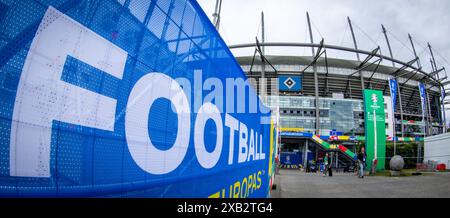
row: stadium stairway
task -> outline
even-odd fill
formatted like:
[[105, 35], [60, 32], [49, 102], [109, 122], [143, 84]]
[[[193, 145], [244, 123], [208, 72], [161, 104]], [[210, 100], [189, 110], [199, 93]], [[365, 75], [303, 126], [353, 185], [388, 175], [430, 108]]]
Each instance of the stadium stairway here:
[[[313, 141], [324, 149], [326, 150], [330, 150], [331, 149], [331, 145], [327, 142], [321, 139], [320, 138], [319, 136], [315, 135], [314, 135], [311, 137], [312, 141]], [[338, 145], [338, 150], [346, 156], [351, 160], [355, 160], [356, 158], [356, 154], [351, 151], [341, 144]]]

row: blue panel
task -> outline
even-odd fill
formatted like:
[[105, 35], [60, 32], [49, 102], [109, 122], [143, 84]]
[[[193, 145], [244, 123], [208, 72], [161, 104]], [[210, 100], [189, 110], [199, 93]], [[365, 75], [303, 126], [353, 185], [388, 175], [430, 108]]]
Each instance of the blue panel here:
[[281, 152], [280, 155], [280, 162], [281, 164], [290, 165], [296, 165], [301, 164], [301, 152]]
[[283, 136], [290, 137], [288, 136], [293, 137], [303, 137], [310, 138], [314, 135], [312, 133], [302, 132], [281, 132], [280, 135]]
[[302, 78], [299, 76], [280, 76], [278, 77], [279, 83], [279, 90], [282, 91], [301, 91], [302, 87]]
[[[247, 80], [246, 76], [205, 14], [195, 0], [26, 0], [19, 1], [0, 0], [0, 125], [0, 196], [27, 197], [208, 197], [218, 193], [225, 193], [223, 197], [267, 197], [269, 193], [270, 125], [260, 123], [262, 116], [270, 117], [270, 112], [238, 112], [220, 110], [219, 117], [222, 127], [208, 118], [205, 126], [195, 129], [199, 114], [194, 102], [196, 98], [204, 99], [215, 93], [212, 89], [197, 93], [194, 86], [209, 79], [224, 84], [219, 95], [224, 105], [242, 103], [249, 109], [249, 97], [243, 102], [238, 102], [236, 88], [232, 99], [225, 99], [226, 93], [231, 93], [225, 85], [228, 78]], [[172, 84], [165, 81], [148, 81], [143, 86], [137, 87], [140, 81], [154, 74], [180, 83], [187, 100], [190, 120], [179, 124], [182, 111], [173, 110], [175, 104], [180, 107], [179, 99], [158, 97], [139, 117], [130, 118], [133, 105], [150, 103], [149, 97], [167, 90], [172, 93]], [[201, 163], [194, 138], [198, 136], [203, 130], [204, 151], [211, 153], [221, 146], [216, 163], [209, 167]], [[251, 149], [250, 130], [257, 132], [255, 149], [259, 158], [247, 156], [239, 162], [239, 153]], [[246, 126], [248, 131], [241, 135], [237, 129], [231, 139], [231, 128], [225, 124], [226, 118], [232, 117], [240, 128]], [[168, 152], [158, 156], [148, 151], [151, 145], [154, 150]], [[297, 83], [294, 89], [301, 88], [301, 77], [293, 77]], [[185, 143], [175, 147], [179, 135], [188, 132], [180, 138]], [[175, 162], [173, 156], [181, 160], [177, 166], [167, 170]], [[140, 88], [138, 97], [131, 99], [131, 93]], [[249, 87], [246, 94], [256, 95], [255, 89]], [[202, 81], [193, 81], [197, 71]], [[258, 109], [268, 109], [257, 101]], [[230, 187], [237, 188], [238, 192], [230, 193]], [[255, 186], [249, 189], [248, 182], [253, 181]], [[150, 170], [158, 167], [163, 173]], [[182, 81], [192, 85], [190, 90]], [[218, 105], [218, 98], [210, 101]], [[162, 83], [164, 88], [153, 88]], [[222, 135], [222, 144], [216, 145]], [[151, 162], [156, 159], [162, 162]]]

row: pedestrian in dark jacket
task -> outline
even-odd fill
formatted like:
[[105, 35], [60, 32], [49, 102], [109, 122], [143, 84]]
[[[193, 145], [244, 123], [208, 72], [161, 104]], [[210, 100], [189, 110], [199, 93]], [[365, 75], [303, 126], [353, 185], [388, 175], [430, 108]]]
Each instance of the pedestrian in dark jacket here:
[[365, 148], [363, 147], [361, 147], [361, 150], [359, 154], [358, 155], [359, 170], [359, 174], [358, 177], [360, 178], [364, 178], [364, 171], [366, 159], [366, 155], [367, 156], [365, 152]]

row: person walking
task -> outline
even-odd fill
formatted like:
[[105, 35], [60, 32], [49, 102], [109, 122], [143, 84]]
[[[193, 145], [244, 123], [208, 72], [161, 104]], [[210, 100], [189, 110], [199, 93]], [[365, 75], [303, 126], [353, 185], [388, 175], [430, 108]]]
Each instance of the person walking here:
[[328, 160], [329, 162], [328, 158], [329, 160], [328, 155], [328, 153], [326, 153], [323, 159], [323, 176], [325, 177], [327, 173], [328, 167]]
[[359, 178], [364, 178], [364, 170], [365, 166], [366, 158], [365, 148], [363, 147], [361, 147], [360, 153], [358, 155], [359, 171], [358, 179]]
[[328, 165], [326, 166], [328, 173], [328, 174], [331, 178], [332, 174], [332, 164], [331, 155], [329, 155]]

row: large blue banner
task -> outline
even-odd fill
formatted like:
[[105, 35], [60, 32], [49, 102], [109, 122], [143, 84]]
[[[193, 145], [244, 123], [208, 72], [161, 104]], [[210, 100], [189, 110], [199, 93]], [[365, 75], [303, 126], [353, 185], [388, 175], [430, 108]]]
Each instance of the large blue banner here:
[[[420, 82], [419, 83], [419, 90], [421, 102], [422, 110], [422, 117], [426, 117], [427, 111], [427, 102], [426, 89], [424, 84]], [[425, 122], [425, 120], [422, 121]]]
[[392, 105], [393, 113], [395, 113], [396, 109], [396, 101], [397, 95], [398, 83], [396, 79], [389, 79], [390, 94], [391, 96]]
[[199, 5], [192, 0], [0, 0], [0, 149], [0, 196], [117, 197], [267, 197], [269, 192], [269, 160], [273, 160], [270, 145], [270, 123], [264, 117], [270, 116], [270, 111], [259, 101], [253, 88], [245, 82], [247, 78]]

